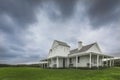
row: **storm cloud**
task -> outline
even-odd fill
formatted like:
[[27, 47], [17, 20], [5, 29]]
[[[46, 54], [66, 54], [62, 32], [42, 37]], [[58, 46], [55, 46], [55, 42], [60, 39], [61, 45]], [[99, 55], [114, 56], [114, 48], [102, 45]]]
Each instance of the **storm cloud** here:
[[9, 63], [13, 64], [20, 63], [35, 62], [46, 57], [48, 53], [51, 46], [53, 40], [55, 39], [67, 42], [73, 47], [70, 48], [74, 48], [77, 47], [77, 41], [83, 41], [84, 44], [89, 44], [97, 41], [105, 54], [117, 53], [118, 56], [120, 52], [120, 34], [119, 36], [120, 30], [120, 26], [119, 28], [120, 22], [120, 1], [118, 0], [0, 0], [0, 63]]
[[116, 23], [120, 22], [120, 17], [119, 19], [120, 13], [120, 0], [91, 0], [93, 1], [89, 1], [87, 8], [88, 15], [92, 25], [95, 27], [99, 27], [105, 25], [112, 24], [112, 23], [116, 24]]

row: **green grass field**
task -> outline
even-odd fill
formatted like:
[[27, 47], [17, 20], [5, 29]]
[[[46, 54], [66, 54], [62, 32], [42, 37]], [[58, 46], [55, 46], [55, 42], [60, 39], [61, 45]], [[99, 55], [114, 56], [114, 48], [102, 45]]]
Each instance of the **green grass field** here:
[[116, 68], [109, 68], [101, 70], [88, 70], [72, 69], [44, 69], [38, 68], [22, 67], [18, 67], [20, 68], [14, 67], [10, 67], [8, 68], [0, 68], [0, 80], [120, 80], [120, 68], [114, 67]]

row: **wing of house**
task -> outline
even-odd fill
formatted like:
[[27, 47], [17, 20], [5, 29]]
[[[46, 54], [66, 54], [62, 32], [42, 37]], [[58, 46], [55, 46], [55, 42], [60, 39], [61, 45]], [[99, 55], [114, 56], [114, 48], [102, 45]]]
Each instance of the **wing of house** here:
[[81, 54], [85, 55], [83, 54], [92, 53], [90, 52], [98, 54], [103, 54], [100, 49], [97, 43], [93, 43], [88, 45], [83, 46], [81, 41], [81, 43], [78, 42], [78, 48], [71, 50], [69, 55], [74, 55]]
[[49, 52], [48, 58], [57, 57], [67, 57], [69, 53], [70, 49], [70, 47], [67, 43], [60, 41], [54, 40], [52, 47]]

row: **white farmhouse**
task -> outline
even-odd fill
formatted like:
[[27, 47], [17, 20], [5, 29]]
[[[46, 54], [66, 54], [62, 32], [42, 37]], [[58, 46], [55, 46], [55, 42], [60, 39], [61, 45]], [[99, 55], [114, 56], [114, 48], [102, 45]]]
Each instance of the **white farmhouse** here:
[[109, 56], [102, 53], [97, 43], [93, 43], [88, 45], [83, 45], [81, 41], [79, 42], [78, 43], [78, 48], [71, 50], [70, 51], [70, 47], [67, 43], [60, 41], [54, 40], [53, 44], [49, 52], [49, 54], [47, 60], [47, 67], [52, 68], [78, 68], [86, 67], [90, 68], [95, 67], [113, 66], [114, 62], [114, 60], [112, 60], [105, 62], [105, 64], [103, 63], [103, 59], [112, 58], [114, 57], [110, 56]]

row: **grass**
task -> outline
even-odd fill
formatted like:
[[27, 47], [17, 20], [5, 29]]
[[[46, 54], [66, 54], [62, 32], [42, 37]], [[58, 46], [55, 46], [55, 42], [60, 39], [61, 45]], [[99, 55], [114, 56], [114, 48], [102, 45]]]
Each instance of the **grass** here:
[[0, 68], [0, 80], [120, 80], [120, 66], [119, 68], [117, 67], [104, 69], [102, 70], [88, 70], [72, 69], [44, 69], [38, 68], [22, 67], [11, 67], [7, 68]]

